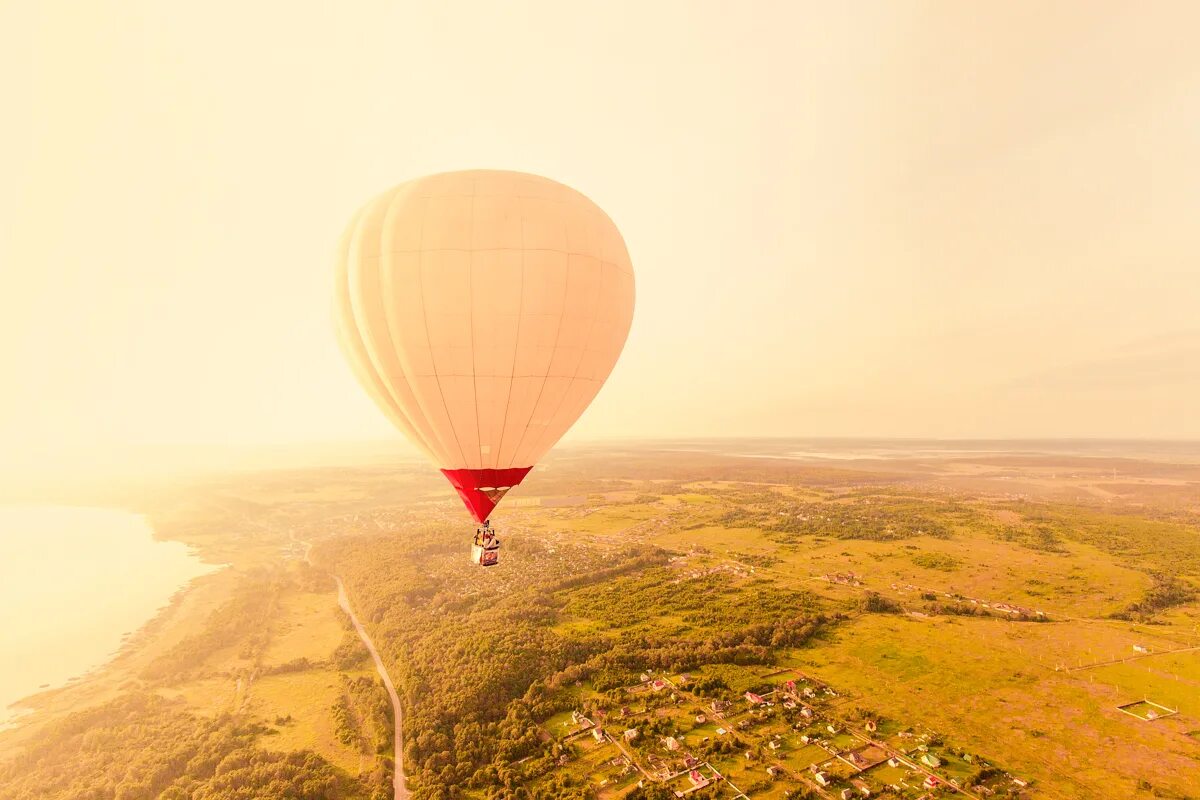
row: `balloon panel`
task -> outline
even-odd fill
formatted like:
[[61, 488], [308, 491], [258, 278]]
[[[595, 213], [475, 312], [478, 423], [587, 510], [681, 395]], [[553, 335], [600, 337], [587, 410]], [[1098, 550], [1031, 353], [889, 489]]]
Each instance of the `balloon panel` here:
[[[531, 467], [583, 413], [613, 368], [630, 328], [634, 301], [634, 278], [626, 247], [611, 220], [587, 198], [562, 184], [520, 172], [474, 171], [429, 176], [400, 185], [372, 200], [354, 219], [341, 243], [335, 308], [342, 345], [358, 379], [391, 421], [444, 470], [506, 470]], [[465, 477], [455, 483], [460, 492], [482, 492], [481, 509], [504, 488], [467, 486]], [[470, 481], [487, 483], [492, 473], [473, 472]]]

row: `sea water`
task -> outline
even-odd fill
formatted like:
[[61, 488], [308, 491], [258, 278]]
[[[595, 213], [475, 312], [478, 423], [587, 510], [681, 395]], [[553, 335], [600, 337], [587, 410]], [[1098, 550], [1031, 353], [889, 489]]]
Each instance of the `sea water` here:
[[23, 712], [9, 705], [39, 690], [62, 685], [111, 659], [126, 636], [145, 624], [186, 582], [215, 568], [197, 559], [183, 543], [157, 541], [144, 517], [118, 510], [74, 507], [0, 507], [0, 728], [10, 723]]

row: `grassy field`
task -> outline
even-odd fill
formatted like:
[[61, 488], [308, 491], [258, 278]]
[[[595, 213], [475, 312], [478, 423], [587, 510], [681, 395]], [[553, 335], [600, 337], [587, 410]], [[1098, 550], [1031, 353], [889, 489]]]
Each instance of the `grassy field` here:
[[[206, 718], [230, 713], [265, 727], [258, 743], [273, 752], [310, 749], [351, 775], [377, 770], [381, 761], [338, 727], [333, 708], [346, 703], [346, 678], [372, 675], [368, 663], [346, 651], [347, 631], [329, 582], [300, 566], [298, 538], [365, 543], [338, 567], [373, 566], [372, 583], [351, 600], [373, 603], [369, 627], [399, 675], [414, 654], [407, 609], [431, 630], [426, 687], [448, 656], [504, 683], [514, 707], [479, 727], [490, 737], [522, 720], [521, 695], [535, 682], [551, 694], [552, 711], [533, 720], [549, 747], [565, 747], [566, 761], [530, 779], [523, 789], [559, 798], [617, 798], [633, 792], [640, 773], [627, 768], [615, 743], [570, 734], [570, 707], [631, 712], [605, 721], [609, 736], [635, 726], [650, 732], [628, 747], [640, 761], [678, 764], [688, 751], [700, 753], [729, 780], [710, 791], [732, 797], [729, 784], [772, 799], [811, 781], [811, 765], [828, 771], [836, 788], [898, 786], [900, 797], [921, 797], [924, 772], [884, 761], [861, 772], [831, 754], [863, 750], [863, 721], [878, 722], [878, 738], [896, 751], [936, 753], [942, 778], [968, 781], [985, 761], [1034, 783], [1024, 796], [1068, 800], [1197, 796], [1200, 763], [1200, 651], [1167, 652], [1200, 645], [1200, 465], [1127, 458], [997, 455], [803, 463], [782, 444], [753, 443], [737, 451], [785, 457], [730, 457], [709, 449], [590, 451], [539, 470], [496, 518], [507, 544], [500, 568], [481, 573], [446, 548], [450, 532], [469, 529], [450, 490], [414, 467], [287, 471], [221, 478], [193, 491], [167, 491], [146, 510], [164, 536], [187, 542], [229, 567], [195, 581], [107, 667], [86, 679], [36, 699], [41, 711], [20, 728], [0, 734], [0, 754], [19, 751], [46, 723], [137, 689], [151, 690]], [[632, 684], [649, 664], [617, 660], [597, 674], [510, 674], [489, 661], [495, 644], [509, 659], [527, 656], [501, 629], [496, 640], [470, 636], [440, 650], [440, 630], [471, 631], [463, 615], [521, 596], [531, 613], [504, 618], [557, 657], [599, 660], [607, 647], [658, 659], [655, 675], [676, 685], [657, 693]], [[811, 689], [818, 719], [802, 720], [775, 695], [768, 709], [750, 709], [741, 694], [777, 689], [789, 676]], [[282, 582], [263, 608], [230, 610], [240, 588], [266, 573]], [[681, 671], [737, 704], [722, 718], [685, 686]], [[1176, 716], [1146, 721], [1116, 709], [1144, 698], [1180, 711]], [[471, 722], [425, 755], [479, 750]], [[524, 741], [511, 762], [491, 765], [510, 779], [541, 759]], [[801, 645], [782, 644], [781, 620], [810, 621]], [[754, 644], [721, 645], [722, 637], [765, 628]], [[696, 664], [671, 665], [701, 647], [724, 654]], [[591, 580], [636, 550], [638, 567]], [[178, 653], [171, 671], [152, 675], [154, 665]], [[462, 796], [484, 798], [490, 789], [474, 784]], [[463, 784], [482, 763], [446, 779]], [[427, 740], [456, 729], [448, 718]], [[683, 744], [679, 752], [665, 748], [667, 734]], [[409, 770], [419, 788], [424, 765]], [[419, 532], [424, 550], [407, 550]]]

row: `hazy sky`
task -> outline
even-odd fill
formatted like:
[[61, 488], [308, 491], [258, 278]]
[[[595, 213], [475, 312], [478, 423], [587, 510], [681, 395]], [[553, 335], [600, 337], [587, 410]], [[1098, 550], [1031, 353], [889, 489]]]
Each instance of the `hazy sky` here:
[[624, 357], [574, 437], [753, 434], [945, 436], [1200, 436], [1200, 4], [1075, 2], [550, 2], [0, 3], [0, 270], [0, 453], [19, 459], [82, 444], [328, 440], [392, 435], [343, 364], [330, 327], [331, 255], [343, 225], [367, 197], [400, 180], [445, 169], [488, 167], [538, 172], [580, 189], [607, 211], [624, 233], [638, 277], [638, 309]]

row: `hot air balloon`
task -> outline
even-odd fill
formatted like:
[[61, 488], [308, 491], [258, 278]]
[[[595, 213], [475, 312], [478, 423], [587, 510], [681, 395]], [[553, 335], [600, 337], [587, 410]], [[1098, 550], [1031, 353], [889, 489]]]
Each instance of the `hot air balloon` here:
[[563, 184], [535, 175], [507, 171], [475, 170], [430, 175], [401, 184], [372, 199], [352, 220], [339, 246], [334, 313], [343, 350], [358, 380], [391, 422], [439, 468], [479, 524], [471, 557], [482, 565], [496, 564], [499, 544], [490, 526], [490, 514], [507, 492], [518, 484], [587, 408], [612, 370], [627, 338], [634, 307], [634, 275], [623, 239], [610, 218], [588, 198]]

